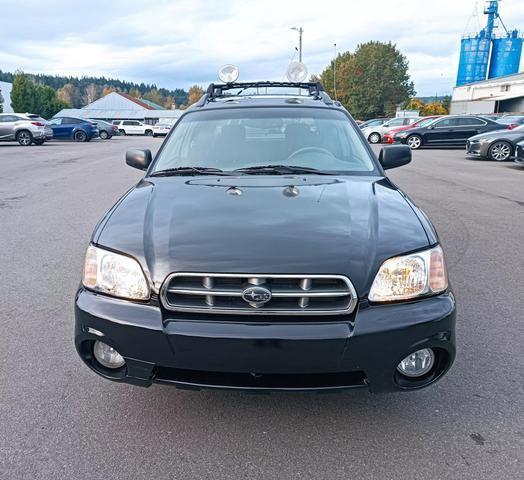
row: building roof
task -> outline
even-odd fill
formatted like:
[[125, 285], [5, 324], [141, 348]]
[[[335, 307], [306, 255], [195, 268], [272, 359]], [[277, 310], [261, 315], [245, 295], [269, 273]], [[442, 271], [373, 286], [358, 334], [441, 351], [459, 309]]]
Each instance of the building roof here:
[[121, 120], [142, 120], [155, 118], [156, 119], [176, 119], [182, 115], [183, 111], [179, 110], [154, 110], [138, 109], [132, 110], [124, 109], [118, 110], [90, 109], [82, 108], [80, 109], [64, 109], [55, 115], [58, 117], [62, 117], [66, 116], [96, 119]]
[[165, 108], [151, 101], [141, 98], [140, 101], [151, 107], [156, 110], [165, 110]]
[[[113, 92], [138, 105], [143, 108], [148, 110], [152, 110], [161, 109], [162, 107], [157, 106], [158, 108], [153, 107], [150, 103], [153, 103], [151, 102], [145, 101], [132, 96], [126, 93], [120, 92]], [[88, 108], [89, 106], [89, 105], [85, 107], [83, 108]]]

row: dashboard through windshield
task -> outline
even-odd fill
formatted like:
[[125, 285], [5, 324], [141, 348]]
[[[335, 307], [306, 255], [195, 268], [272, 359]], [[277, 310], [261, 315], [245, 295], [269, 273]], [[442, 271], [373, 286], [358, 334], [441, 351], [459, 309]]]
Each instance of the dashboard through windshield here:
[[297, 166], [335, 173], [368, 175], [372, 173], [378, 173], [370, 154], [356, 129], [345, 114], [340, 111], [316, 108], [270, 107], [244, 107], [188, 112], [178, 123], [164, 145], [150, 173], [185, 167], [208, 168], [230, 171], [268, 165], [280, 165]]

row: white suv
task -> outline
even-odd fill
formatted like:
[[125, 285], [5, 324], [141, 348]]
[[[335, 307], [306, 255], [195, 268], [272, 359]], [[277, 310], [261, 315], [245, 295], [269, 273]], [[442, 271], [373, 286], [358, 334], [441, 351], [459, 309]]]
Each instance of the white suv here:
[[421, 118], [417, 117], [397, 117], [389, 120], [381, 125], [378, 125], [366, 127], [361, 130], [368, 142], [373, 144], [380, 143], [385, 132], [393, 128], [405, 126], [410, 125]]
[[113, 122], [114, 125], [116, 125], [119, 131], [120, 135], [144, 135], [151, 136], [153, 133], [153, 126], [145, 124], [137, 120], [124, 120], [122, 121]]
[[16, 141], [23, 146], [28, 146], [32, 144], [41, 145], [47, 140], [51, 139], [53, 136], [52, 130], [47, 125], [46, 120], [34, 114], [24, 113], [26, 114], [16, 113], [4, 113], [0, 115], [0, 141]]

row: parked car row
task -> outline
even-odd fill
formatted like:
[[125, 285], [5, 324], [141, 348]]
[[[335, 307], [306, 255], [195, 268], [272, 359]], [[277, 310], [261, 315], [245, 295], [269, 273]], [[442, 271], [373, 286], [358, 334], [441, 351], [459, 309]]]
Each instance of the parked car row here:
[[484, 115], [447, 115], [445, 116], [432, 116], [416, 118], [373, 119], [360, 126], [362, 132], [370, 143], [399, 143], [408, 145], [412, 150], [427, 147], [460, 147], [465, 146], [468, 156], [491, 159], [497, 161], [505, 161], [517, 155], [517, 144], [524, 141], [524, 115], [509, 115], [502, 117], [489, 118]]
[[111, 123], [102, 120], [73, 117], [53, 117], [49, 121], [37, 115], [28, 113], [5, 113], [0, 115], [0, 141], [17, 141], [21, 146], [41, 145], [46, 141], [53, 139], [70, 140], [81, 142], [87, 142], [94, 138], [106, 140], [119, 135], [131, 135], [164, 136], [170, 131], [171, 124], [162, 123], [154, 126], [144, 124], [139, 121], [133, 120], [115, 121]]

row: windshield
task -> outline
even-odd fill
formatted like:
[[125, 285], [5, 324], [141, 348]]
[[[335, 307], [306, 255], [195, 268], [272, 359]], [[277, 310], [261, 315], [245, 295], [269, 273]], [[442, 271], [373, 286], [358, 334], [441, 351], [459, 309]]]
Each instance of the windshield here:
[[316, 108], [297, 108], [289, 107], [265, 108], [237, 108], [187, 113], [175, 127], [159, 155], [151, 173], [181, 167], [215, 168], [225, 171], [276, 164], [311, 168], [337, 173], [369, 174], [376, 171], [371, 157], [358, 133], [345, 114], [339, 111]]

